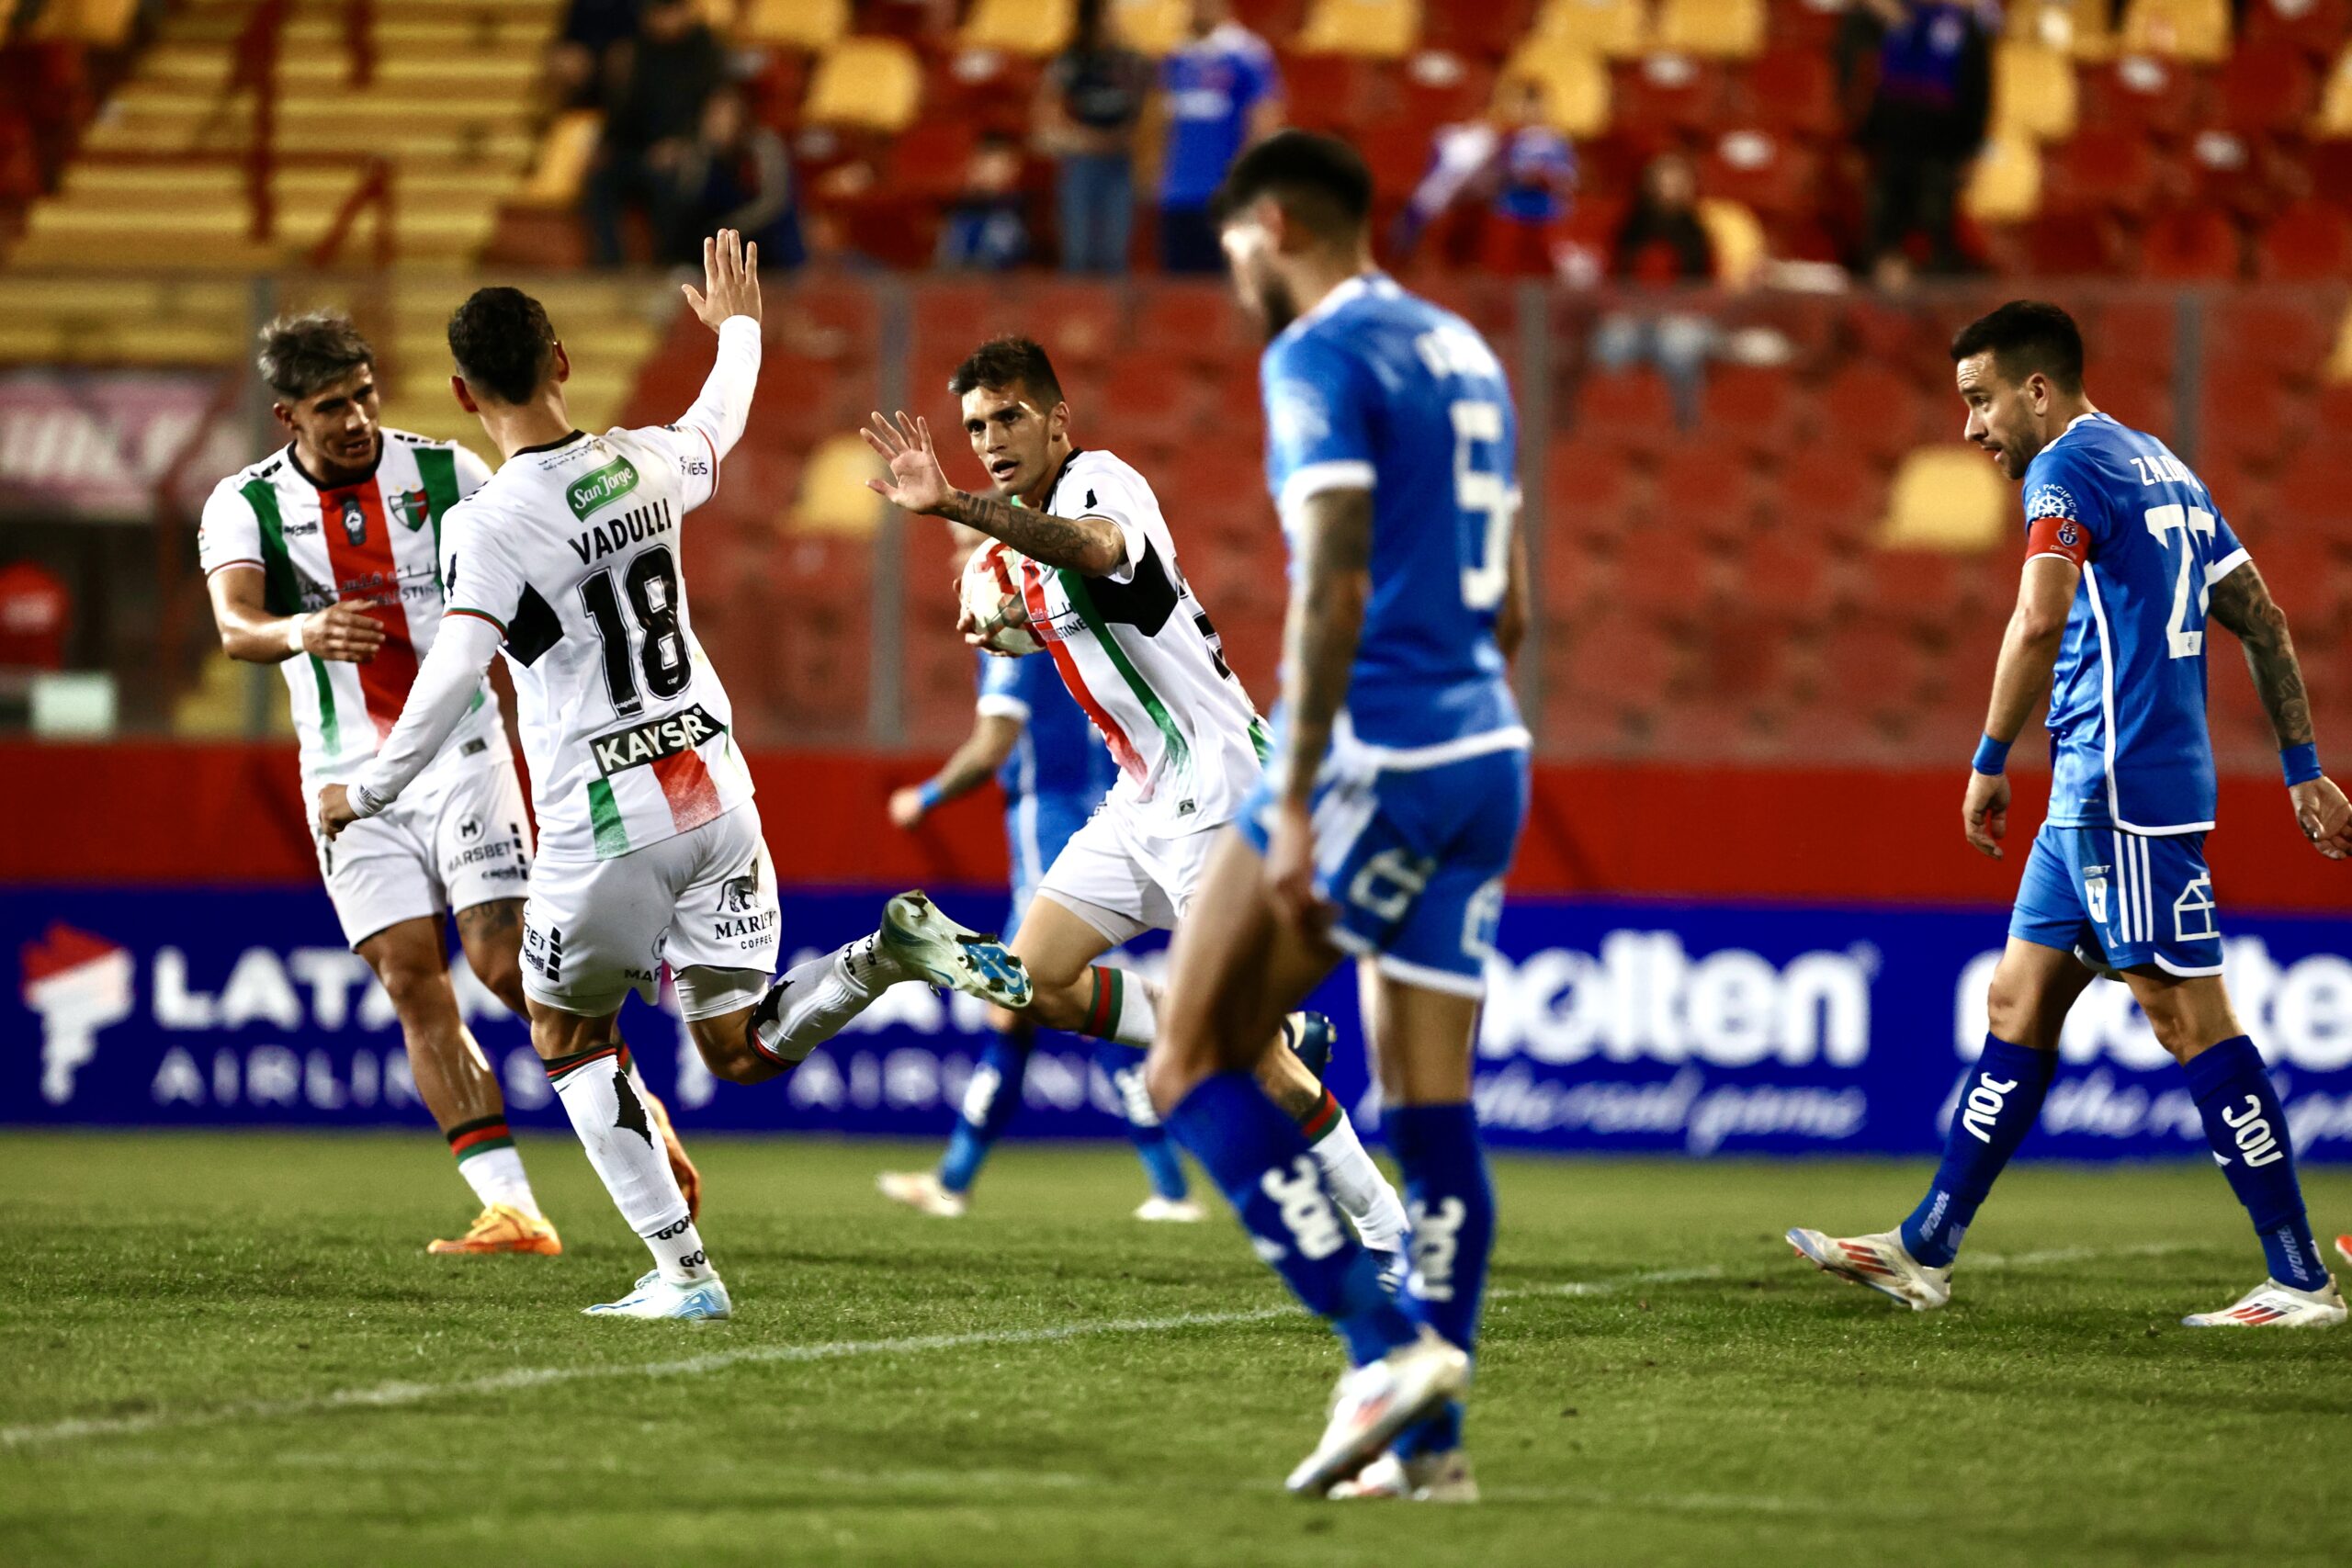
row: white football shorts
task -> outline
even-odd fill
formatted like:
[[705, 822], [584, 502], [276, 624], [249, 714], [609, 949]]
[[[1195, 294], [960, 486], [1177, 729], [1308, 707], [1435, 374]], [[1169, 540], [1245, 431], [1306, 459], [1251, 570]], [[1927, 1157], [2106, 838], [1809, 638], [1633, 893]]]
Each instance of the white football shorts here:
[[503, 748], [475, 740], [481, 750], [435, 766], [381, 814], [351, 823], [331, 842], [313, 832], [324, 883], [347, 942], [355, 950], [366, 940], [401, 921], [452, 913], [491, 901], [524, 897], [533, 858], [531, 825], [513, 760]]
[[756, 805], [749, 801], [688, 831], [607, 860], [539, 861], [533, 867], [524, 917], [523, 984], [530, 999], [576, 1015], [599, 1018], [616, 1011], [631, 988], [650, 1005], [657, 1000], [660, 966], [666, 961], [676, 976], [682, 1010], [689, 1020], [733, 1010], [758, 998], [775, 970], [781, 931], [777, 880], [763, 840]]
[[1069, 909], [1117, 947], [1148, 930], [1173, 930], [1191, 904], [1218, 835], [1215, 825], [1173, 837], [1156, 832], [1141, 822], [1135, 806], [1114, 794], [1074, 833], [1045, 874], [1035, 893]]

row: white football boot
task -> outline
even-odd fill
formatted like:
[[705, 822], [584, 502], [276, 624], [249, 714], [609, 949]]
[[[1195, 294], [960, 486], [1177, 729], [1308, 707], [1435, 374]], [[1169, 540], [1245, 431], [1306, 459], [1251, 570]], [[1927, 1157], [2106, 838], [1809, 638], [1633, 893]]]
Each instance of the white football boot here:
[[642, 1319], [664, 1319], [692, 1321], [720, 1321], [731, 1317], [731, 1300], [722, 1281], [716, 1275], [705, 1280], [684, 1283], [664, 1281], [657, 1269], [641, 1276], [629, 1294], [613, 1302], [583, 1308], [584, 1315], [606, 1315]]
[[1951, 1266], [1933, 1268], [1918, 1263], [1907, 1252], [1897, 1231], [1854, 1237], [1833, 1237], [1815, 1230], [1800, 1227], [1786, 1232], [1786, 1238], [1798, 1254], [1824, 1271], [1851, 1282], [1870, 1287], [1918, 1312], [1945, 1307], [1951, 1300]]
[[1401, 1461], [1393, 1450], [1383, 1452], [1352, 1479], [1337, 1483], [1326, 1495], [1334, 1500], [1367, 1500], [1388, 1499], [1442, 1503], [1475, 1503], [1480, 1496], [1467, 1453], [1460, 1448]]
[[2195, 1327], [2258, 1327], [2325, 1328], [2344, 1324], [2347, 1314], [2346, 1303], [2332, 1278], [2321, 1290], [2306, 1292], [2267, 1279], [2231, 1306], [2219, 1312], [2193, 1314], [2181, 1319], [2185, 1325]]
[[967, 1195], [945, 1190], [933, 1171], [913, 1172], [884, 1172], [877, 1177], [877, 1188], [886, 1197], [933, 1217], [958, 1218], [967, 1213]]
[[1189, 1199], [1170, 1199], [1154, 1193], [1144, 1201], [1133, 1213], [1133, 1218], [1140, 1222], [1187, 1224], [1200, 1223], [1204, 1217], [1204, 1213], [1199, 1203]]
[[966, 928], [946, 916], [920, 890], [901, 894], [888, 901], [879, 932], [881, 950], [918, 980], [965, 993], [1012, 1010], [1026, 1007], [1032, 998], [1032, 983], [1022, 960], [1011, 954], [998, 938]]
[[1339, 1380], [1328, 1425], [1317, 1449], [1292, 1472], [1284, 1484], [1295, 1495], [1323, 1497], [1336, 1483], [1352, 1477], [1383, 1451], [1397, 1433], [1462, 1392], [1468, 1381], [1469, 1362], [1465, 1353], [1424, 1326], [1419, 1337], [1373, 1362], [1349, 1370]]

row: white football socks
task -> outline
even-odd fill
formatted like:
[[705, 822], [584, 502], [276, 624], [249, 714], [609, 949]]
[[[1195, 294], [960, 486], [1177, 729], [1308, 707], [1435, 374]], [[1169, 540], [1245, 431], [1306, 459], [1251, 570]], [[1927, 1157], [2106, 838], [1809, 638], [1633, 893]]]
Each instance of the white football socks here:
[[508, 1146], [471, 1152], [458, 1160], [457, 1168], [483, 1206], [506, 1205], [535, 1218], [541, 1215], [517, 1149]]
[[1154, 1040], [1159, 987], [1127, 971], [1102, 964], [1096, 969], [1098, 987], [1106, 987], [1108, 994], [1100, 998], [1100, 1006], [1108, 1015], [1100, 1036], [1138, 1049], [1148, 1050]]
[[553, 1067], [549, 1076], [593, 1166], [628, 1224], [645, 1240], [663, 1280], [684, 1284], [714, 1275], [649, 1112], [619, 1066], [617, 1047], [606, 1046]]
[[1331, 1197], [1351, 1223], [1364, 1246], [1377, 1251], [1399, 1251], [1405, 1247], [1411, 1225], [1400, 1198], [1363, 1146], [1343, 1110], [1332, 1127], [1310, 1145], [1310, 1151], [1321, 1170]]
[[891, 986], [914, 977], [882, 949], [877, 935], [868, 935], [789, 970], [759, 1002], [752, 1022], [753, 1039], [761, 1050], [781, 1063], [797, 1064], [830, 1039]]

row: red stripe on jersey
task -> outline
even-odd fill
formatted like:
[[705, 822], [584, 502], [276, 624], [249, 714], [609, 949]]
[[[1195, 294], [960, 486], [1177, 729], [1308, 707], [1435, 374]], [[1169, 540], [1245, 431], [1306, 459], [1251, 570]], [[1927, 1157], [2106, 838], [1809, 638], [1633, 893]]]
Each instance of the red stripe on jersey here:
[[1074, 659], [1061, 639], [1046, 636], [1042, 630], [1051, 619], [1043, 589], [1042, 570], [1037, 562], [1023, 559], [1021, 570], [1022, 597], [1033, 625], [1040, 629], [1038, 637], [1054, 660], [1066, 686], [1104, 739], [1120, 771], [1140, 781], [1149, 772], [1120, 726], [1095, 702]]
[[2032, 521], [2029, 529], [2027, 554], [2029, 559], [2041, 556], [2062, 556], [2080, 567], [2086, 559], [2090, 547], [2089, 532], [2077, 521], [2061, 516], [2044, 516]]
[[719, 795], [715, 783], [698, 754], [690, 750], [653, 761], [650, 765], [670, 806], [675, 829], [683, 833], [715, 818], [720, 812]]
[[[338, 601], [362, 604], [384, 627], [387, 639], [369, 660], [356, 665], [368, 714], [380, 739], [390, 734], [407, 698], [419, 667], [401, 592], [388, 517], [376, 478], [356, 485], [319, 491], [322, 535], [326, 542]], [[362, 537], [354, 543], [344, 523], [346, 498], [357, 503], [364, 528]]]

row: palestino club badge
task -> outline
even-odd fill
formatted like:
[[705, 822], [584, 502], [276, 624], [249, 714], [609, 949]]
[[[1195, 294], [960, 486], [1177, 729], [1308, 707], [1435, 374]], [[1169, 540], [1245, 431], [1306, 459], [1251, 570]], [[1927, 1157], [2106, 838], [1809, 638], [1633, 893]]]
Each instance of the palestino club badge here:
[[429, 497], [424, 489], [396, 492], [392, 499], [392, 511], [401, 522], [412, 532], [419, 530], [430, 517]]

